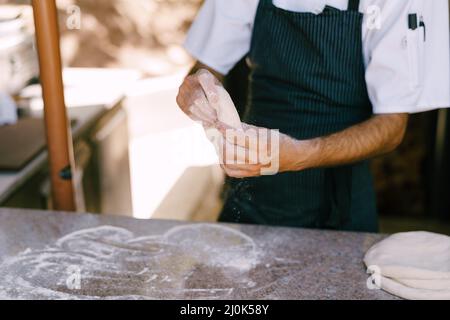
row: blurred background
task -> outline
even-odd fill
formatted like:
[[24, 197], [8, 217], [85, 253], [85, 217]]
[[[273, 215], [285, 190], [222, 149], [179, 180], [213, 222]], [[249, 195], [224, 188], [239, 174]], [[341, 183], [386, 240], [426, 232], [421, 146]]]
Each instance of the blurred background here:
[[[204, 135], [202, 128], [192, 122], [177, 109], [175, 99], [180, 83], [194, 62], [181, 47], [186, 34], [201, 5], [202, 0], [58, 0], [61, 34], [61, 48], [65, 70], [66, 100], [73, 127], [78, 177], [78, 188], [84, 196], [79, 200], [82, 210], [104, 214], [117, 214], [146, 219], [155, 218], [207, 221], [215, 221], [221, 208], [221, 194], [224, 178], [216, 163], [215, 153]], [[42, 138], [42, 128], [38, 122], [28, 123], [24, 119], [42, 117], [42, 110], [36, 58], [32, 53], [33, 26], [27, 1], [0, 0], [0, 62], [11, 71], [8, 77], [0, 80], [3, 104], [12, 96], [21, 116], [18, 131], [7, 131], [0, 126], [0, 154], [22, 154], [0, 161], [0, 206], [50, 209], [48, 174], [46, 170], [45, 142]], [[392, 232], [421, 229], [450, 234], [450, 188], [449, 115], [446, 109], [412, 116], [404, 143], [398, 150], [391, 154], [373, 161], [382, 232]], [[236, 104], [242, 109], [245, 105], [245, 81], [248, 71], [245, 63], [241, 61], [231, 73], [227, 82]], [[13, 134], [22, 137], [32, 136], [37, 141], [29, 142], [28, 151], [17, 151], [17, 140], [13, 144], [10, 138]]]

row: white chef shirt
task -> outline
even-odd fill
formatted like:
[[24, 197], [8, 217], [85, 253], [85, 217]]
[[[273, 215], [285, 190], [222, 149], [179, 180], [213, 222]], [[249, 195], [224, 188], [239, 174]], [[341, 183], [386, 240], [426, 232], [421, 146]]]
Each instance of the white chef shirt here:
[[[450, 70], [449, 13], [447, 0], [361, 0], [360, 11], [364, 13], [363, 32], [363, 51], [366, 69], [366, 82], [374, 114], [405, 113], [416, 113], [439, 108], [450, 107]], [[184, 46], [192, 56], [222, 74], [226, 74], [249, 52], [254, 22], [259, 0], [206, 0], [189, 32]], [[283, 9], [298, 12], [310, 12], [318, 14], [328, 5], [345, 11], [348, 6], [348, 0], [273, 0], [274, 5]], [[426, 26], [426, 40], [424, 27], [413, 31], [408, 28], [408, 18], [409, 13], [418, 13], [418, 18], [422, 16]]]

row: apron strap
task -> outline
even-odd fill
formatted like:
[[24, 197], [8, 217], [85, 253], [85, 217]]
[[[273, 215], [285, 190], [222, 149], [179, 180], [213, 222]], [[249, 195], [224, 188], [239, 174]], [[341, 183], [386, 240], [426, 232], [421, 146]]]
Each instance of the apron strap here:
[[349, 0], [348, 11], [354, 11], [359, 12], [360, 2], [360, 0]]
[[260, 0], [259, 3], [260, 1], [260, 5], [264, 6], [269, 8], [274, 7], [273, 0]]

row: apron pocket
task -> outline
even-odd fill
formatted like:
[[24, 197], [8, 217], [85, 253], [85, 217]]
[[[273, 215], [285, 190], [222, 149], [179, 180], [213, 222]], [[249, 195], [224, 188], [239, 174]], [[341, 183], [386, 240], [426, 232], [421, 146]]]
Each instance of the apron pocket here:
[[338, 229], [350, 221], [352, 194], [353, 166], [342, 166], [340, 167], [330, 168], [326, 169], [326, 177], [327, 191], [330, 205], [329, 216], [327, 217], [323, 217], [325, 223], [328, 228]]

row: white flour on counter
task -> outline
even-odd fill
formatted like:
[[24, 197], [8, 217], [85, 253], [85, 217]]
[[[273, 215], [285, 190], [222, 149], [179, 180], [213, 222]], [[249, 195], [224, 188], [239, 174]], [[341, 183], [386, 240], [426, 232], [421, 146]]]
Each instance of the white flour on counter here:
[[[198, 224], [173, 228], [163, 235], [136, 238], [133, 233], [125, 229], [108, 226], [78, 231], [68, 235], [42, 250], [27, 250], [17, 256], [5, 260], [0, 266], [0, 298], [11, 299], [162, 299], [168, 298], [177, 299], [208, 299], [225, 298], [239, 290], [255, 291], [277, 281], [279, 277], [274, 273], [267, 273], [267, 258], [251, 238], [236, 230], [216, 225]], [[264, 278], [267, 283], [259, 283], [255, 276], [259, 279]]]

